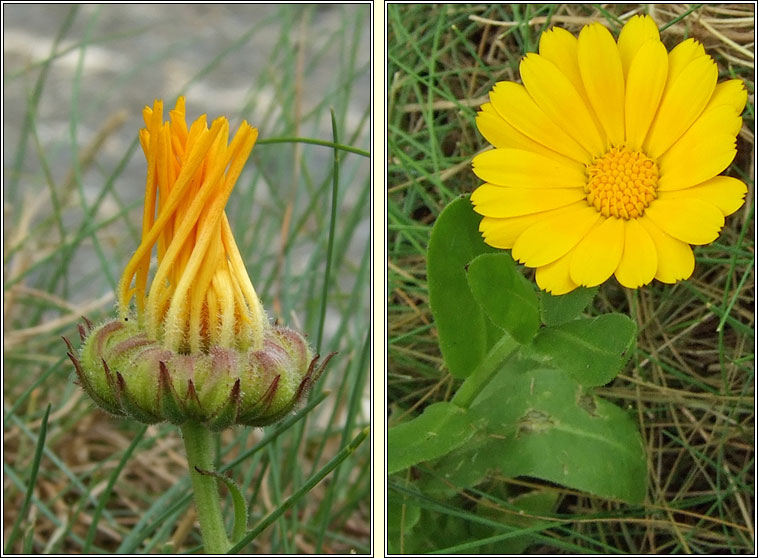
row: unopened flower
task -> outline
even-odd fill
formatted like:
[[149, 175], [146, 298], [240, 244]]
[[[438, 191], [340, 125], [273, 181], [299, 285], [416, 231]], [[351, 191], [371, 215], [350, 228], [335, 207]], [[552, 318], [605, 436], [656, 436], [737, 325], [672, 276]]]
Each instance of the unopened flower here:
[[[321, 373], [328, 359], [318, 366], [304, 337], [291, 329], [270, 324], [243, 264], [224, 210], [226, 203], [257, 138], [257, 130], [243, 121], [230, 143], [228, 119], [217, 118], [208, 129], [204, 114], [187, 128], [184, 97], [180, 97], [164, 123], [162, 100], [142, 111], [146, 126], [140, 133], [140, 141], [148, 163], [141, 243], [127, 265], [118, 286], [119, 318], [94, 327], [88, 322], [79, 328], [83, 343], [78, 353], [68, 344], [80, 384], [102, 409], [150, 424], [166, 420], [178, 425], [191, 420], [216, 431], [234, 424], [266, 425], [287, 415]], [[158, 267], [148, 285], [148, 278], [153, 248], [157, 254]]]
[[623, 28], [617, 42], [601, 23], [584, 26], [577, 39], [564, 29], [554, 28], [542, 34], [538, 54], [528, 54], [519, 65], [523, 84], [498, 82], [477, 117], [477, 128], [495, 148], [473, 158], [474, 173], [485, 182], [470, 197], [482, 220], [480, 225], [486, 244], [511, 250], [515, 259], [535, 269], [538, 286], [557, 295], [568, 292], [580, 285], [595, 286], [614, 275], [623, 286], [635, 288], [657, 279], [670, 284], [691, 276], [695, 260], [690, 246], [714, 242], [727, 217], [742, 205], [747, 186], [736, 178], [720, 175], [736, 156], [735, 138], [742, 125], [741, 114], [748, 96], [740, 79], [717, 84], [718, 71], [715, 62], [695, 39], [686, 39], [668, 53], [650, 16], [634, 16]]

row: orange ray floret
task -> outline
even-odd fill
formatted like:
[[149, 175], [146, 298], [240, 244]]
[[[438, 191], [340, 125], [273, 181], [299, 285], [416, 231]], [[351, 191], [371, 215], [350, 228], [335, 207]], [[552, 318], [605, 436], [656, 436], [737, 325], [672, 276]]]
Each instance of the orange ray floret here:
[[[146, 127], [140, 131], [140, 140], [148, 165], [141, 243], [126, 267], [118, 287], [118, 303], [122, 317], [128, 317], [130, 299], [135, 298], [138, 321], [145, 326], [149, 336], [171, 350], [206, 351], [213, 346], [255, 348], [261, 347], [267, 319], [247, 273], [228, 224], [224, 208], [257, 138], [257, 130], [243, 121], [229, 143], [229, 121], [224, 117], [214, 120], [209, 130], [204, 114], [187, 129], [184, 98], [180, 96], [168, 122], [163, 122], [163, 103], [157, 99], [152, 108], [146, 107], [143, 112]], [[148, 273], [154, 246], [157, 252], [158, 266], [148, 289]]]

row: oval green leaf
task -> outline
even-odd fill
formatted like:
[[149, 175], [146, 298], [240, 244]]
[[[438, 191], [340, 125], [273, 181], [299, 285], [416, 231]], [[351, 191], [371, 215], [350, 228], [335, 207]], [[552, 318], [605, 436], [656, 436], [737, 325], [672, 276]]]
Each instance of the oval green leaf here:
[[573, 376], [576, 381], [585, 386], [599, 386], [607, 384], [619, 373], [630, 357], [636, 337], [636, 324], [627, 316], [614, 313], [592, 318], [573, 320], [557, 326], [542, 328], [529, 348], [551, 366], [564, 370]]
[[475, 369], [502, 334], [476, 302], [468, 284], [466, 276], [466, 267], [476, 256], [497, 251], [484, 243], [478, 228], [481, 217], [474, 212], [467, 195], [452, 201], [440, 214], [433, 227], [428, 247], [427, 267], [430, 304], [438, 334], [440, 347], [447, 368], [454, 377], [465, 378]]
[[540, 325], [540, 319], [537, 295], [533, 286], [518, 270], [510, 254], [501, 251], [501, 253], [480, 255], [468, 265], [468, 283], [476, 301], [495, 324], [509, 333], [518, 343], [527, 343], [533, 338]]
[[549, 326], [559, 325], [575, 319], [579, 317], [583, 311], [590, 303], [598, 291], [598, 287], [586, 288], [588, 287], [578, 287], [572, 291], [563, 295], [553, 295], [543, 291], [540, 296], [541, 314], [543, 323]]
[[387, 473], [392, 474], [421, 462], [440, 457], [461, 446], [475, 433], [475, 429], [466, 410], [456, 405], [446, 402], [439, 402], [431, 405], [424, 410], [423, 414], [409, 421], [388, 429], [387, 446]]
[[436, 473], [448, 483], [454, 483], [459, 489], [477, 484], [490, 476], [495, 471], [507, 477], [526, 476], [539, 478], [604, 497], [638, 504], [645, 499], [647, 474], [645, 449], [635, 423], [629, 415], [619, 408], [587, 392], [563, 370], [534, 369], [517, 375], [505, 370], [492, 381], [490, 393], [476, 401], [469, 411], [472, 416], [479, 415], [485, 423], [465, 447], [452, 452], [440, 460], [435, 468]]

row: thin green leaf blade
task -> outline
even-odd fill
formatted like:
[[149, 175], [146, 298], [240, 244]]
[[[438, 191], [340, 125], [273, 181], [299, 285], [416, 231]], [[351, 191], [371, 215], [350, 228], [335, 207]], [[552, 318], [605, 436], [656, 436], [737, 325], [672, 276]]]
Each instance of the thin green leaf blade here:
[[433, 228], [428, 246], [427, 267], [430, 304], [438, 334], [443, 357], [450, 373], [457, 378], [466, 378], [485, 357], [491, 347], [502, 334], [476, 302], [468, 284], [466, 276], [466, 267], [475, 257], [496, 250], [485, 244], [478, 230], [480, 218], [474, 211], [469, 199], [465, 196], [457, 199], [449, 204], [438, 217]]
[[369, 434], [371, 428], [367, 426], [347, 445], [339, 452], [323, 467], [306, 481], [302, 486], [257, 524], [255, 528], [249, 531], [227, 551], [227, 554], [236, 554], [252, 541], [263, 531], [310, 491], [334, 469], [353, 454]]
[[48, 421], [52, 405], [48, 404], [43, 417], [31, 466], [29, 482], [21, 510], [16, 519], [5, 547], [5, 552], [10, 553], [16, 541], [22, 534], [22, 523], [26, 520], [33, 495], [46, 438], [48, 426]]
[[537, 295], [532, 285], [517, 269], [512, 257], [506, 252], [480, 255], [469, 264], [467, 276], [469, 286], [476, 301], [494, 323], [509, 333], [515, 339], [521, 343], [527, 343], [533, 338], [540, 325], [540, 316]]

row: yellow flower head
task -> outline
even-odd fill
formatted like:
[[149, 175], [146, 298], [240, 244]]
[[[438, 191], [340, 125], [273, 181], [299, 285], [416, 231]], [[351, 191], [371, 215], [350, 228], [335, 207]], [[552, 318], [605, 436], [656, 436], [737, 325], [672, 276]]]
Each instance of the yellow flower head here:
[[[146, 128], [140, 131], [140, 140], [147, 159], [147, 179], [141, 243], [126, 268], [118, 286], [119, 318], [95, 326], [89, 321], [79, 328], [82, 344], [77, 352], [65, 337], [79, 383], [98, 406], [110, 413], [147, 423], [167, 421], [180, 425], [192, 420], [216, 431], [235, 425], [263, 426], [282, 419], [298, 404], [323, 371], [332, 354], [319, 363], [302, 335], [284, 326], [270, 324], [248, 276], [223, 210], [255, 142], [258, 132], [244, 121], [230, 143], [228, 119], [217, 118], [208, 129], [204, 115], [186, 128], [184, 98], [180, 97], [165, 123], [161, 100], [143, 111]], [[148, 277], [153, 247], [157, 253], [158, 266], [148, 288]], [[130, 308], [131, 298], [136, 300], [136, 316]]]
[[[140, 131], [140, 141], [147, 159], [147, 178], [141, 242], [125, 269], [118, 288], [118, 302], [122, 318], [130, 315], [129, 302], [132, 297], [136, 298], [137, 318], [149, 336], [171, 350], [186, 352], [206, 351], [211, 347], [260, 348], [267, 323], [266, 316], [247, 273], [233, 237], [224, 209], [228, 199], [257, 138], [257, 130], [243, 121], [229, 144], [229, 121], [222, 117], [215, 120], [208, 130], [205, 114], [197, 119], [188, 130], [185, 120], [185, 100], [180, 96], [168, 122], [163, 122], [163, 102], [156, 99], [152, 109], [145, 107], [143, 114], [146, 127]], [[147, 282], [151, 256], [154, 245], [157, 249], [158, 267], [147, 291]]]
[[535, 269], [538, 286], [557, 295], [568, 292], [579, 286], [596, 286], [614, 275], [621, 284], [633, 289], [657, 279], [670, 284], [689, 277], [695, 269], [691, 246], [714, 242], [727, 217], [741, 207], [747, 188], [741, 180], [720, 175], [736, 156], [735, 141], [747, 95], [741, 80], [730, 80], [717, 84], [718, 71], [715, 62], [694, 39], [685, 40], [668, 53], [650, 16], [635, 16], [624, 26], [617, 41], [599, 22], [584, 27], [577, 38], [562, 28], [554, 28], [542, 34], [538, 54], [527, 54], [519, 66], [523, 85], [512, 82], [498, 82], [477, 117], [478, 129], [495, 148], [473, 158], [474, 173], [485, 182], [470, 196], [477, 212], [484, 216], [479, 227], [487, 244], [512, 251], [514, 258]]

